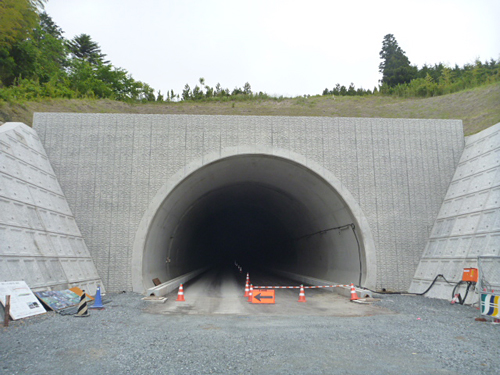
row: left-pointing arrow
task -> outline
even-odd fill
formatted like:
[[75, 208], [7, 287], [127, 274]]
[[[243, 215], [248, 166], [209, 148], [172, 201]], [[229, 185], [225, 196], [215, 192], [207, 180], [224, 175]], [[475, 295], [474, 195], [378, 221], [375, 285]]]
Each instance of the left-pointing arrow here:
[[258, 294], [254, 297], [254, 298], [258, 300], [260, 303], [261, 299], [271, 299], [274, 297], [272, 296], [265, 296], [261, 295], [261, 293], [260, 293]]

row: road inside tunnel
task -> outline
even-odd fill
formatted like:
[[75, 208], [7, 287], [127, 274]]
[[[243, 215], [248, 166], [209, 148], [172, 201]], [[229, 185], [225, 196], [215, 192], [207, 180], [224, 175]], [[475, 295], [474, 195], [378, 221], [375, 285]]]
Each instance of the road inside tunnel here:
[[163, 282], [178, 278], [204, 268], [236, 262], [248, 267], [265, 269], [271, 272], [285, 272], [289, 275], [304, 276], [336, 283], [352, 283], [368, 287], [374, 277], [370, 232], [361, 210], [350, 194], [333, 175], [310, 163], [306, 166], [292, 159], [264, 154], [244, 154], [220, 158], [196, 168], [167, 184], [160, 190], [147, 211], [136, 236], [133, 257], [133, 270], [134, 290], [142, 293], [153, 286], [153, 279], [158, 278]]
[[[318, 316], [346, 316], [350, 317], [369, 316], [393, 313], [390, 311], [373, 305], [369, 303], [358, 304], [350, 302], [350, 298], [336, 293], [331, 289], [305, 289], [305, 295], [306, 303], [299, 303], [299, 289], [275, 289], [275, 304], [254, 304], [248, 302], [248, 297], [244, 297], [244, 287], [248, 270], [250, 281], [255, 285], [298, 286], [296, 281], [244, 267], [241, 273], [233, 263], [222, 263], [184, 284], [184, 301], [177, 301], [178, 295], [177, 289], [166, 295], [167, 301], [161, 304], [150, 304], [145, 311], [152, 314], [171, 315], [210, 315], [289, 316], [299, 315]], [[256, 289], [254, 293], [260, 293]]]

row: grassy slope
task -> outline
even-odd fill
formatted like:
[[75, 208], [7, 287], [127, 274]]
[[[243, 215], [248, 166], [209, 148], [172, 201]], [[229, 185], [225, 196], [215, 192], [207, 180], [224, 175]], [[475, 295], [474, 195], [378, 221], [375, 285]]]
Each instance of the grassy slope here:
[[319, 116], [340, 117], [430, 118], [441, 119], [463, 119], [465, 135], [473, 134], [500, 122], [500, 83], [490, 85], [434, 98], [416, 99], [405, 99], [381, 96], [353, 97], [328, 97], [318, 96], [307, 98], [296, 98], [280, 100], [221, 102], [190, 102], [170, 103], [130, 104], [108, 100], [64, 100], [58, 99], [20, 104], [9, 104], [5, 103], [0, 105], [0, 122], [17, 121], [32, 125], [33, 112], [58, 112], [173, 114], [241, 115]]

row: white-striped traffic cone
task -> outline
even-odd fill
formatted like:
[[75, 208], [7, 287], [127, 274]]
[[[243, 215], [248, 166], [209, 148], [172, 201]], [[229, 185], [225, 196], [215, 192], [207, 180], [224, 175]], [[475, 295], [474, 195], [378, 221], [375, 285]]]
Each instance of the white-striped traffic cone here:
[[251, 283], [250, 286], [248, 298], [248, 302], [252, 302], [253, 289], [253, 285]]
[[245, 290], [244, 297], [248, 297], [249, 295], [249, 287], [248, 280], [245, 285]]
[[180, 286], [178, 292], [178, 297], [176, 301], [180, 301], [184, 302], [185, 300], [184, 295], [183, 284], [180, 284]]
[[359, 297], [358, 297], [354, 286], [352, 282], [351, 285], [351, 296], [350, 301], [354, 301], [359, 299]]
[[299, 294], [299, 298], [298, 302], [306, 302], [305, 293], [303, 285], [301, 285]]

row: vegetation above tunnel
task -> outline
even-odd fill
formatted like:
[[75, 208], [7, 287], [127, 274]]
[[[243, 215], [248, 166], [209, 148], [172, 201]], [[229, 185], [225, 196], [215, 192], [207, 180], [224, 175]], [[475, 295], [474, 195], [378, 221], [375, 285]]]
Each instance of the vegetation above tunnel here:
[[271, 96], [263, 92], [254, 92], [249, 82], [231, 90], [218, 83], [211, 87], [203, 77], [192, 87], [187, 83], [180, 94], [170, 90], [166, 93], [156, 92], [149, 84], [135, 80], [124, 68], [115, 67], [88, 34], [80, 34], [70, 40], [65, 39], [63, 30], [43, 11], [44, 0], [3, 0], [0, 7], [0, 105], [0, 121], [19, 121], [31, 124], [33, 111], [164, 113], [313, 116], [446, 118], [459, 118], [464, 120], [465, 134], [472, 134], [499, 121], [500, 60], [480, 61], [460, 66], [449, 67], [441, 63], [419, 67], [412, 65], [393, 34], [387, 34], [382, 41], [379, 70], [382, 75], [381, 83], [372, 89], [356, 88], [352, 82], [348, 87], [338, 84], [325, 88], [321, 95], [288, 98]]

